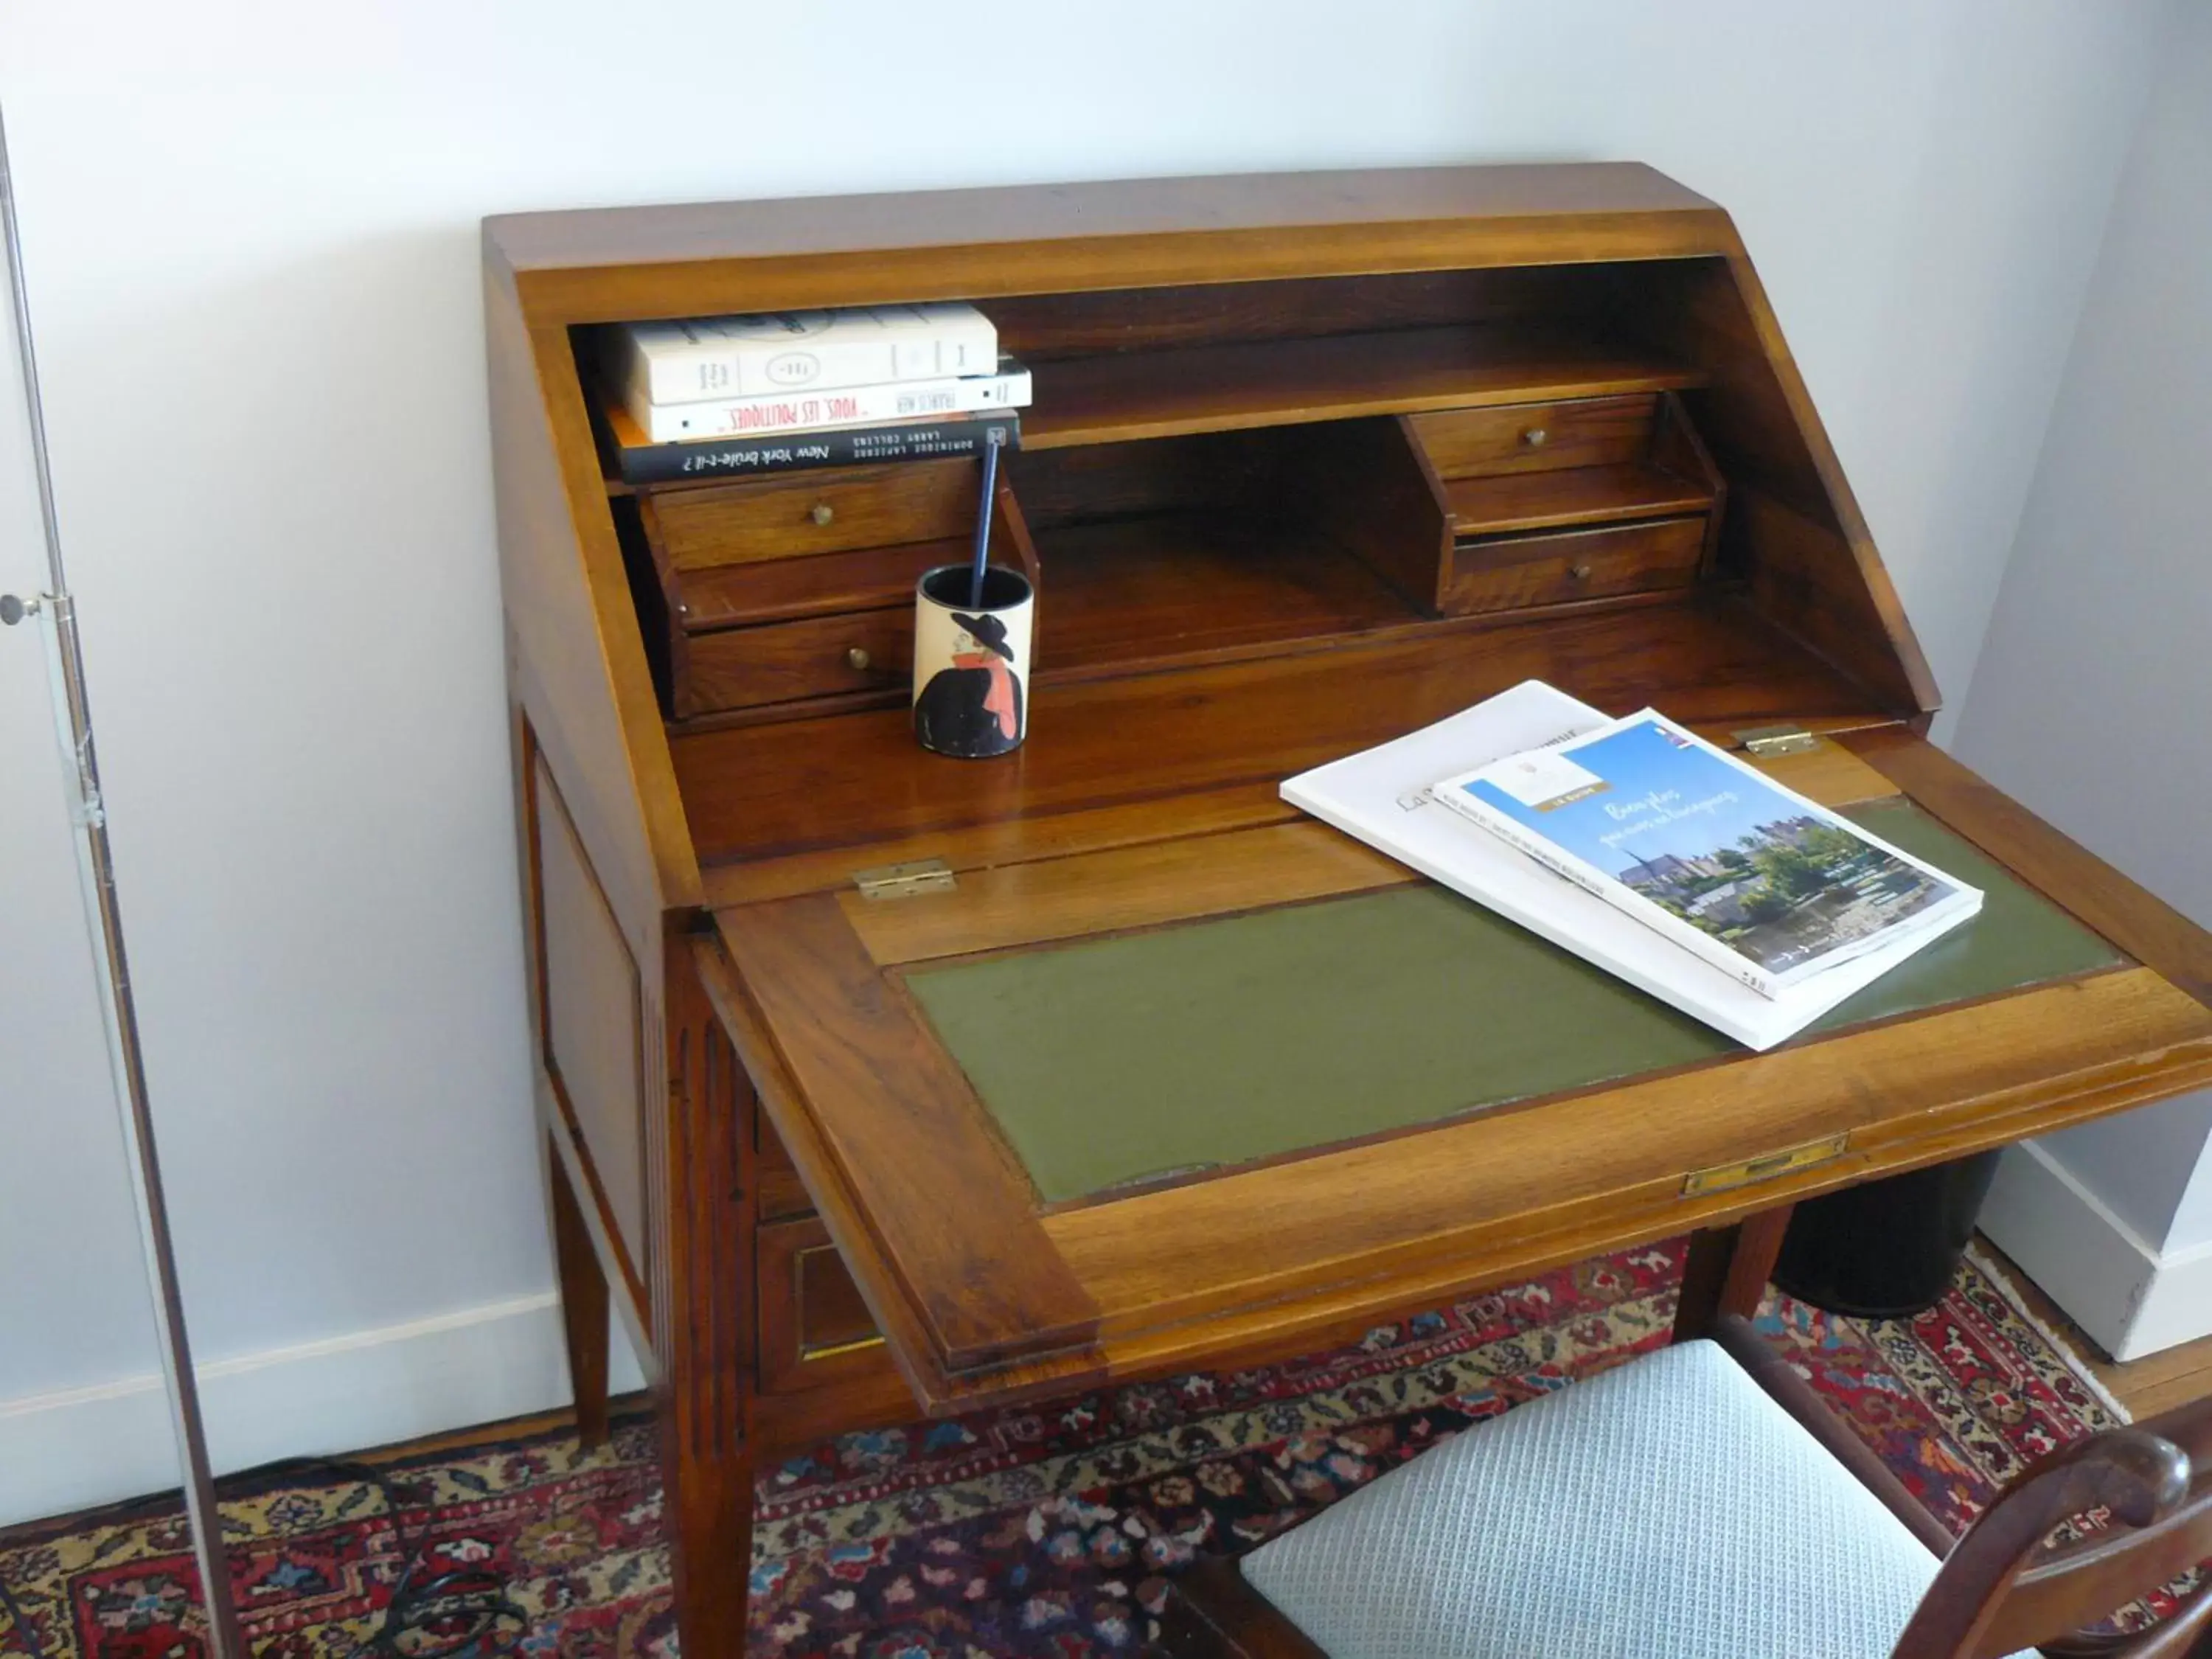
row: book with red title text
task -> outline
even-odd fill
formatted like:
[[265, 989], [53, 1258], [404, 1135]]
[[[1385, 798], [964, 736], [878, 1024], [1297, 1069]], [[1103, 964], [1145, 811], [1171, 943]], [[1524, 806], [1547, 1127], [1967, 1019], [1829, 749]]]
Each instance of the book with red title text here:
[[1011, 358], [1001, 358], [995, 373], [836, 388], [709, 398], [667, 405], [643, 400], [634, 380], [624, 391], [625, 408], [649, 442], [664, 443], [859, 427], [1027, 406], [1033, 385], [1030, 372]]

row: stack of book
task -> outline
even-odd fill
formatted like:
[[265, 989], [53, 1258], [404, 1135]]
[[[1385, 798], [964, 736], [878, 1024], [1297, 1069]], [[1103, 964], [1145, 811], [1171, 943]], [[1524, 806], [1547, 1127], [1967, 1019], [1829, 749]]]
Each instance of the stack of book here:
[[1541, 682], [1531, 680], [1431, 727], [1288, 780], [1280, 791], [1288, 801], [1757, 1050], [1783, 1041], [1978, 912], [1984, 896], [1649, 709], [1616, 720]]
[[996, 327], [971, 304], [946, 302], [750, 314], [618, 325], [603, 331], [605, 412], [622, 479], [634, 484], [747, 476], [817, 467], [979, 454], [988, 443], [1018, 444], [1018, 410], [1030, 400], [1030, 374], [999, 351]]

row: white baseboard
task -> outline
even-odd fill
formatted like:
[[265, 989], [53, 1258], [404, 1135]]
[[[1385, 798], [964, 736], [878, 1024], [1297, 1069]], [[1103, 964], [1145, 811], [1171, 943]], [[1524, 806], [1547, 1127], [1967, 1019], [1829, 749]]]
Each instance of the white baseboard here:
[[2119, 1359], [2131, 1359], [2212, 1334], [2212, 1243], [2162, 1255], [2158, 1271], [2146, 1288], [2124, 1348], [2115, 1354]]
[[2058, 1161], [2033, 1142], [2008, 1149], [1980, 1218], [1981, 1230], [2115, 1360], [2130, 1360], [2212, 1334], [2212, 1243], [2164, 1255], [2120, 1219]]
[[[550, 1291], [344, 1336], [203, 1364], [197, 1368], [211, 1459], [219, 1474], [288, 1456], [338, 1454], [558, 1407], [570, 1401], [557, 1297]], [[104, 1504], [177, 1486], [180, 1477], [166, 1394], [157, 1374], [0, 1402], [0, 1525]], [[613, 1389], [621, 1394], [642, 1385], [627, 1338], [611, 1330]]]

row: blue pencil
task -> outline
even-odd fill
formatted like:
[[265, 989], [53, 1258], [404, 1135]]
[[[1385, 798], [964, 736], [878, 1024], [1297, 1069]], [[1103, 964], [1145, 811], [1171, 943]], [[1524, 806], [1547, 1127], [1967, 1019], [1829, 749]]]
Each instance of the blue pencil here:
[[982, 606], [999, 453], [1003, 440], [1003, 432], [995, 427], [988, 433], [982, 463], [983, 468], [980, 508], [975, 534], [971, 585], [970, 611], [980, 611]]

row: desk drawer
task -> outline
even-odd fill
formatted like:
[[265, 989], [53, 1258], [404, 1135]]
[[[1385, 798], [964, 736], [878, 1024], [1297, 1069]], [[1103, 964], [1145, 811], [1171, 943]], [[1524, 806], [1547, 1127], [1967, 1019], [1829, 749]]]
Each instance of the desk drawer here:
[[1701, 515], [1619, 526], [1488, 538], [1459, 544], [1452, 554], [1444, 587], [1444, 609], [1450, 614], [1467, 615], [1689, 586], [1693, 582], [1702, 554], [1707, 520]]
[[641, 504], [647, 536], [664, 565], [678, 572], [973, 534], [981, 474], [973, 459], [951, 459], [828, 470], [728, 485], [650, 492]]
[[1656, 398], [1647, 394], [1431, 412], [1410, 416], [1410, 425], [1438, 477], [1446, 479], [1627, 463], [1643, 459], [1652, 446]]
[[763, 1393], [781, 1395], [830, 1387], [851, 1387], [897, 1378], [896, 1364], [822, 1222], [811, 1216], [758, 1227], [759, 1380]]
[[843, 692], [880, 690], [904, 687], [911, 678], [913, 607], [909, 605], [716, 631], [689, 636], [675, 684], [676, 712], [682, 717]]

